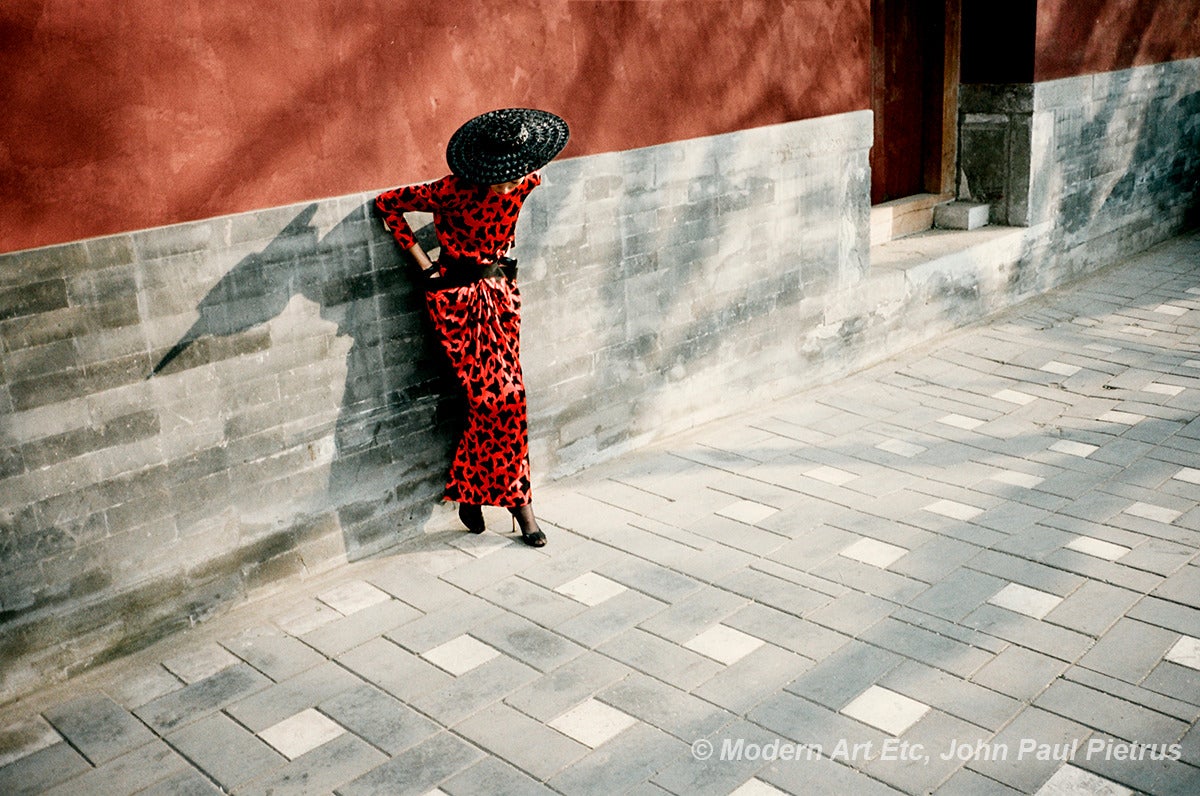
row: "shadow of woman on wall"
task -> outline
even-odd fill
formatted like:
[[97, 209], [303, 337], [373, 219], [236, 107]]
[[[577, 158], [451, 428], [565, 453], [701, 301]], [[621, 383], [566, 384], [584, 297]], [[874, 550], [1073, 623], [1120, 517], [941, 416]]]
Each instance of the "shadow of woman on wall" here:
[[[158, 361], [148, 378], [182, 378], [211, 391], [200, 368], [216, 368], [225, 437], [208, 451], [220, 450], [219, 463], [229, 470], [231, 495], [212, 495], [208, 505], [189, 509], [211, 517], [234, 509], [243, 539], [277, 536], [279, 551], [329, 527], [320, 521], [336, 518], [350, 561], [378, 552], [417, 532], [439, 501], [445, 468], [456, 435], [453, 378], [433, 347], [420, 293], [415, 290], [391, 238], [384, 235], [367, 202], [358, 205], [323, 236], [313, 222], [321, 208], [315, 203], [303, 208], [264, 248], [240, 259], [197, 304], [198, 319]], [[430, 228], [418, 233], [428, 241]]]

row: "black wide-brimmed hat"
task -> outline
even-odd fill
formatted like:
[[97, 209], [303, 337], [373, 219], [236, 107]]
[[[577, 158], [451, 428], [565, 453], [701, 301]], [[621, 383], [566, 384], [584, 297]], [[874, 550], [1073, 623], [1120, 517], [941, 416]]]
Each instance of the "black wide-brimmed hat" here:
[[487, 112], [466, 122], [449, 139], [446, 156], [451, 170], [455, 175], [482, 185], [493, 185], [518, 179], [547, 164], [565, 147], [569, 136], [568, 124], [555, 114], [535, 109], [507, 108]]

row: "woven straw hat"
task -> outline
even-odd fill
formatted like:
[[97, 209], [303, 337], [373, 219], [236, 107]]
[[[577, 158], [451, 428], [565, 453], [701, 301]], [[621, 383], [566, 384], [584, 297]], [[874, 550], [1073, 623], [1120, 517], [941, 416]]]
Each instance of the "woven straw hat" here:
[[451, 137], [447, 147], [446, 157], [451, 170], [455, 175], [482, 185], [493, 185], [521, 178], [548, 163], [565, 147], [569, 136], [568, 124], [555, 114], [535, 109], [507, 108], [487, 112], [466, 122]]

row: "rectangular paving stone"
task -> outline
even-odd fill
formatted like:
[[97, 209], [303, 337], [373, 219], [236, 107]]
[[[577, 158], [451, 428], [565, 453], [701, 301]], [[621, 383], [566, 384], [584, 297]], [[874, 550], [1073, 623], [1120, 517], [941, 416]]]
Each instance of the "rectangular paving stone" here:
[[1075, 761], [1074, 765], [1100, 778], [1100, 782], [1117, 783], [1125, 786], [1133, 793], [1185, 795], [1200, 792], [1200, 768], [1183, 761], [1164, 760], [1130, 762], [1119, 758], [1123, 741], [1097, 732], [1093, 737], [1098, 746], [1090, 757], [1084, 755], [1084, 759]]
[[968, 768], [1024, 793], [1035, 793], [1073, 754], [1085, 749], [1092, 730], [1070, 720], [1033, 707], [1023, 711], [1004, 729], [990, 739], [985, 750], [965, 764]]
[[589, 752], [589, 748], [508, 706], [499, 703], [485, 708], [457, 725], [455, 731], [488, 752], [499, 757], [521, 770], [540, 780], [548, 779]]
[[450, 796], [471, 796], [475, 794], [505, 794], [505, 796], [548, 796], [555, 793], [545, 786], [512, 767], [493, 757], [487, 757], [458, 774], [446, 780], [439, 786], [438, 790]]
[[1020, 711], [1022, 704], [1017, 700], [964, 679], [914, 661], [909, 661], [902, 664], [880, 679], [880, 685], [929, 705], [941, 711], [993, 732], [1000, 729]]
[[597, 605], [587, 608], [553, 627], [555, 632], [586, 648], [593, 648], [636, 626], [640, 622], [664, 610], [666, 604], [639, 592], [630, 590], [621, 593]]
[[621, 556], [603, 563], [594, 568], [597, 573], [661, 601], [672, 603], [681, 599], [700, 588], [701, 584], [696, 580], [661, 566], [629, 556]]
[[229, 715], [254, 732], [260, 732], [335, 695], [362, 685], [363, 681], [338, 663], [328, 661], [321, 665], [305, 671], [294, 677], [227, 705], [224, 709]]
[[866, 749], [879, 750], [886, 734], [875, 728], [791, 693], [783, 692], [765, 701], [752, 711], [747, 718], [773, 732], [783, 739], [803, 744], [836, 761], [859, 768], [865, 761]]
[[692, 693], [737, 715], [743, 715], [813, 666], [814, 661], [771, 644], [765, 644], [695, 688]]
[[392, 599], [361, 610], [349, 616], [333, 621], [305, 634], [301, 639], [328, 657], [334, 657], [367, 641], [421, 617], [421, 613], [413, 607], [397, 600]]
[[215, 713], [189, 725], [167, 737], [168, 742], [185, 757], [228, 791], [232, 791], [242, 784], [286, 764], [287, 760], [252, 733], [222, 713]]
[[893, 603], [873, 595], [854, 591], [849, 591], [817, 609], [808, 612], [804, 618], [810, 621], [850, 636], [857, 636], [890, 615], [898, 607]]
[[623, 793], [650, 779], [665, 763], [689, 753], [687, 744], [648, 725], [639, 724], [622, 733], [609, 743], [593, 751], [547, 782], [552, 789], [565, 793]]
[[1077, 660], [1092, 644], [1092, 639], [1088, 636], [991, 605], [983, 605], [962, 620], [963, 624], [988, 634], [1069, 662]]
[[739, 610], [749, 602], [747, 598], [714, 586], [705, 586], [688, 595], [686, 599], [665, 608], [639, 623], [639, 627], [676, 643], [684, 643], [702, 631], [714, 625]]
[[1087, 581], [1046, 615], [1047, 621], [1093, 636], [1098, 637], [1126, 613], [1130, 607], [1140, 599], [1141, 595], [1131, 591], [1095, 581]]
[[[1197, 670], [1177, 666], [1168, 661], [1161, 664], [1139, 686], [1078, 666], [1073, 666], [1065, 673], [1064, 678], [1123, 700], [1140, 705], [1188, 723], [1194, 722], [1200, 715], [1200, 707], [1196, 703], [1200, 692], [1194, 687], [1200, 684], [1200, 674]], [[1192, 673], [1186, 680], [1189, 686], [1173, 692], [1170, 687], [1160, 688], [1165, 683], [1153, 681], [1155, 673], [1162, 671], [1165, 666]]]
[[1131, 683], [1140, 683], [1159, 662], [1178, 637], [1177, 633], [1132, 619], [1122, 618], [1101, 637], [1079, 660], [1080, 665], [1101, 673]]
[[298, 757], [276, 772], [261, 778], [240, 788], [237, 793], [249, 796], [282, 796], [340, 791], [340, 786], [352, 781], [386, 763], [387, 756], [356, 736], [346, 733]]
[[834, 710], [839, 710], [903, 661], [901, 656], [857, 640], [852, 641], [818, 662], [813, 668], [796, 678], [785, 690], [805, 697]]
[[508, 576], [479, 591], [479, 596], [508, 611], [516, 613], [537, 624], [552, 627], [585, 610], [586, 606], [561, 594], [523, 579], [518, 576]]
[[94, 765], [98, 765], [146, 744], [154, 739], [154, 734], [133, 715], [106, 696], [95, 694], [75, 699], [45, 711], [43, 715], [66, 740], [89, 759]]
[[414, 711], [403, 703], [372, 685], [364, 684], [319, 703], [318, 709], [351, 732], [390, 755], [394, 755], [424, 740], [439, 731], [438, 725]]
[[910, 607], [951, 621], [961, 620], [977, 607], [983, 604], [1004, 586], [1006, 581], [973, 568], [962, 568], [939, 580], [913, 599], [907, 602]]
[[466, 633], [479, 624], [489, 621], [502, 614], [502, 609], [496, 604], [472, 595], [465, 595], [422, 616], [384, 633], [384, 637], [413, 652], [422, 653]]
[[630, 668], [607, 657], [594, 652], [588, 652], [558, 668], [537, 678], [506, 697], [503, 701], [542, 722], [549, 721], [590, 698], [611, 684], [633, 673]]
[[966, 678], [993, 657], [989, 652], [958, 640], [941, 635], [925, 628], [895, 619], [888, 618], [859, 634], [860, 639], [912, 659]]
[[746, 568], [729, 574], [716, 582], [719, 587], [775, 609], [800, 616], [829, 602], [828, 595], [804, 587], [785, 579], [750, 568]]
[[1189, 724], [1141, 706], [1076, 683], [1060, 679], [1054, 683], [1036, 699], [1034, 704], [1039, 708], [1059, 714], [1090, 728], [1128, 740], [1143, 743], [1164, 743], [1182, 737]]
[[[654, 775], [651, 782], [658, 791], [640, 790], [645, 793], [695, 794], [699, 796], [722, 796], [737, 792], [763, 765], [760, 754], [746, 754], [747, 746], [755, 751], [772, 748], [771, 743], [779, 741], [777, 736], [754, 724], [742, 720], [726, 725], [703, 740], [712, 743], [713, 755], [705, 761], [690, 755]], [[735, 753], [739, 748], [743, 751], [739, 758]]]
[[160, 734], [165, 734], [223, 708], [227, 705], [269, 687], [272, 683], [268, 678], [245, 664], [238, 664], [210, 677], [152, 701], [133, 712]]
[[419, 694], [442, 688], [452, 681], [452, 676], [433, 664], [385, 639], [374, 639], [338, 657], [338, 662], [363, 679], [406, 702]]
[[90, 796], [124, 796], [131, 793], [137, 793], [169, 777], [189, 769], [188, 763], [168, 745], [157, 739], [152, 742], [109, 761], [98, 767], [45, 792], [49, 796], [74, 796], [81, 793]]
[[539, 672], [506, 656], [500, 656], [456, 678], [440, 688], [404, 697], [406, 701], [418, 710], [446, 726], [452, 726], [462, 719], [502, 699], [537, 677]]
[[689, 690], [724, 668], [720, 663], [641, 630], [635, 628], [618, 635], [600, 647], [598, 651], [621, 662], [634, 669]]
[[897, 747], [880, 749], [875, 759], [866, 761], [861, 767], [864, 772], [907, 793], [930, 793], [953, 773], [961, 768], [964, 763], [951, 751], [963, 746], [973, 749], [992, 735], [989, 731], [955, 717], [935, 710], [928, 714], [903, 735], [903, 741], [921, 748], [921, 754], [907, 759], [898, 754]]
[[467, 768], [483, 757], [483, 753], [471, 744], [449, 733], [443, 732], [396, 756], [338, 789], [339, 796], [390, 796], [407, 793], [426, 793], [437, 787], [439, 783]]
[[814, 660], [820, 660], [849, 642], [850, 637], [807, 620], [777, 610], [768, 606], [753, 603], [725, 620], [727, 625]]
[[163, 780], [151, 787], [139, 792], [139, 796], [218, 796], [223, 792], [196, 769], [187, 769]]
[[263, 626], [245, 631], [222, 643], [225, 647], [241, 659], [277, 682], [286, 679], [327, 660], [325, 656], [298, 640], [270, 627]]
[[1010, 645], [972, 675], [972, 681], [993, 690], [1026, 702], [1031, 701], [1067, 669], [1068, 663], [1016, 645]]
[[736, 718], [733, 714], [706, 701], [654, 678], [636, 673], [609, 686], [597, 694], [597, 699], [689, 743], [696, 739], [708, 735]]
[[41, 793], [58, 784], [90, 771], [92, 767], [85, 758], [63, 741], [44, 748], [0, 768], [0, 792], [14, 796], [23, 796]]

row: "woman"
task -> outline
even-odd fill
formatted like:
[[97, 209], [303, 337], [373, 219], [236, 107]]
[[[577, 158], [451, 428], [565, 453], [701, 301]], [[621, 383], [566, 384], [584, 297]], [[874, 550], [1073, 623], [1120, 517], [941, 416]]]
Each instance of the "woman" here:
[[[520, 297], [515, 281], [517, 263], [506, 256], [513, 243], [513, 234], [522, 202], [541, 181], [537, 171], [562, 150], [570, 133], [564, 119], [540, 110], [510, 108], [489, 112], [468, 121], [450, 139], [446, 155], [452, 174], [434, 182], [387, 191], [374, 200], [386, 224], [401, 248], [409, 252], [421, 271], [429, 315], [468, 399], [468, 418], [449, 471], [444, 499], [457, 501], [460, 520], [474, 534], [485, 531], [482, 505], [503, 506], [510, 511], [525, 543], [538, 548], [546, 544], [545, 534], [539, 529], [532, 508], [525, 391], [519, 358]], [[432, 212], [441, 255], [435, 264], [416, 241], [402, 214], [407, 211]]]

